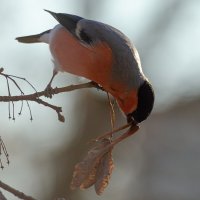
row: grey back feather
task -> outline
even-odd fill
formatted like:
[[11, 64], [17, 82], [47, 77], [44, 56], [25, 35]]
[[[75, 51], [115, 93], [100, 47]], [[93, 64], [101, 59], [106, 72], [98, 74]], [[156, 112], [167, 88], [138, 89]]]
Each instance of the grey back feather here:
[[83, 19], [78, 22], [77, 28], [83, 28], [90, 37], [96, 42], [100, 41], [104, 41], [108, 44], [112, 51], [113, 55], [114, 61], [112, 69], [112, 75], [113, 79], [118, 81], [127, 86], [127, 89], [137, 88], [144, 82], [145, 78], [145, 77], [142, 71], [139, 55], [136, 49], [128, 38], [127, 36], [126, 36], [121, 32], [115, 28], [106, 24], [90, 20]]

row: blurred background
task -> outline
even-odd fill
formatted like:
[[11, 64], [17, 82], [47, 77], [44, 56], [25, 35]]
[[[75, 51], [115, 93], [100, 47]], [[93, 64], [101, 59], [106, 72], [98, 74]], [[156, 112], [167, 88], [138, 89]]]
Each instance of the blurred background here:
[[[63, 113], [66, 119], [65, 123], [58, 122], [56, 113], [49, 109], [34, 103], [30, 103], [34, 121], [31, 122], [28, 108], [24, 105], [22, 116], [18, 116], [21, 103], [15, 103], [15, 121], [8, 119], [8, 103], [0, 103], [0, 135], [8, 148], [11, 164], [0, 171], [0, 180], [5, 182], [17, 189], [42, 200], [52, 200], [58, 197], [64, 197], [68, 200], [94, 200], [99, 199], [122, 200], [167, 200], [171, 199], [196, 200], [200, 199], [200, 136], [199, 132], [200, 126], [199, 122], [200, 116], [200, 81], [199, 76], [200, 70], [199, 49], [200, 23], [200, 1], [196, 0], [117, 0], [42, 0], [38, 1], [30, 0], [23, 0], [13, 1], [1, 0], [0, 13], [1, 32], [0, 47], [0, 67], [4, 67], [5, 73], [24, 77], [32, 83], [39, 91], [45, 88], [52, 74], [53, 66], [47, 44], [26, 45], [17, 43], [14, 39], [18, 36], [40, 33], [53, 27], [57, 22], [47, 13], [43, 9], [74, 14], [109, 24], [121, 30], [133, 41], [139, 52], [144, 72], [152, 83], [155, 90], [156, 97], [155, 108], [149, 119], [142, 123], [140, 131], [134, 136], [119, 144], [114, 150], [114, 155], [115, 168], [109, 186], [101, 197], [97, 196], [92, 188], [85, 191], [70, 191], [69, 186], [72, 176], [73, 167], [86, 153], [89, 147], [87, 142], [110, 129], [110, 122], [109, 109], [106, 95], [95, 89], [86, 89], [58, 95], [47, 101], [63, 108]], [[87, 81], [66, 73], [57, 76], [52, 86], [63, 86]], [[7, 94], [6, 80], [0, 76], [0, 96]], [[26, 94], [34, 92], [29, 85], [19, 80], [20, 85]], [[121, 113], [117, 110], [117, 126], [126, 122]], [[2, 191], [9, 200], [17, 200], [11, 195]], [[18, 91], [11, 85], [13, 95]]]

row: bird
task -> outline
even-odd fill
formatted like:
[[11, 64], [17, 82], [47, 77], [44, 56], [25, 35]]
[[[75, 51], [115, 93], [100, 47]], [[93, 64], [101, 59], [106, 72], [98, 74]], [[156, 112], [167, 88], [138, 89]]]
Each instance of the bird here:
[[20, 37], [15, 38], [17, 41], [23, 43], [47, 43], [53, 58], [54, 66], [53, 74], [50, 83], [58, 72], [66, 72], [89, 79], [102, 87], [107, 92], [115, 98], [121, 110], [124, 114], [128, 123], [139, 124], [148, 118], [153, 109], [155, 96], [152, 84], [150, 82], [143, 72], [139, 55], [136, 48], [128, 37], [119, 30], [107, 24], [100, 22], [84, 18], [76, 15], [61, 13], [57, 13], [47, 10], [45, 10], [57, 20], [58, 24], [53, 28], [38, 34]]

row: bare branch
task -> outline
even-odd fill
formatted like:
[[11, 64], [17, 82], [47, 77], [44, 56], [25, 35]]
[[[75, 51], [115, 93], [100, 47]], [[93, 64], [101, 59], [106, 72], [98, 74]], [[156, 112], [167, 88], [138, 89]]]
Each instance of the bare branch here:
[[29, 84], [34, 91], [37, 92], [37, 91], [33, 85], [25, 78], [13, 75], [2, 73], [4, 70], [4, 68], [0, 68], [0, 74], [6, 78], [6, 79], [10, 79], [16, 86], [21, 92], [22, 94], [23, 92], [17, 83], [14, 79], [14, 78], [19, 79], [23, 81], [24, 81]]
[[110, 117], [111, 121], [110, 119], [111, 123], [111, 130], [113, 131], [115, 126], [116, 118], [114, 107], [114, 102], [111, 101], [110, 95], [107, 91], [107, 95], [110, 111]]
[[48, 103], [40, 99], [39, 99], [34, 100], [38, 103], [48, 107], [56, 111], [58, 115], [58, 120], [62, 122], [66, 121], [65, 120], [64, 116], [61, 114], [62, 110], [62, 108], [60, 107], [55, 106]]
[[3, 169], [4, 167], [3, 162], [1, 158], [2, 154], [3, 155], [6, 157], [6, 161], [8, 165], [10, 163], [9, 159], [9, 155], [7, 151], [6, 147], [0, 135], [0, 168]]
[[[86, 88], [95, 88], [103, 90], [104, 89], [97, 84], [91, 81], [91, 82], [76, 85], [72, 85], [64, 87], [57, 88], [57, 87], [53, 89], [53, 88], [47, 91], [46, 89], [40, 92], [38, 92], [35, 88], [29, 81], [24, 78], [17, 76], [3, 73], [4, 69], [0, 67], [0, 75], [4, 77], [6, 80], [7, 84], [8, 96], [0, 96], [0, 102], [8, 102], [8, 104], [9, 120], [11, 117], [14, 121], [15, 119], [15, 107], [14, 102], [21, 101], [21, 107], [19, 112], [19, 116], [22, 112], [23, 106], [23, 101], [26, 101], [28, 109], [29, 109], [30, 116], [30, 120], [33, 120], [32, 114], [30, 106], [29, 101], [33, 101], [39, 104], [41, 104], [48, 107], [52, 109], [57, 113], [59, 121], [64, 122], [65, 120], [64, 116], [61, 114], [62, 110], [62, 108], [51, 104], [45, 101], [40, 99], [40, 97], [50, 97], [50, 99], [53, 95], [65, 92], [69, 92], [74, 90]], [[23, 91], [15, 79], [19, 79], [28, 83], [35, 92], [33, 94], [25, 95]], [[11, 95], [10, 82], [12, 82], [16, 88], [17, 88], [20, 93], [20, 95], [14, 96]], [[12, 116], [11, 113], [11, 109], [12, 111]]]
[[0, 192], [0, 200], [7, 200], [1, 191]]
[[25, 194], [24, 193], [17, 190], [4, 183], [1, 181], [0, 182], [0, 188], [1, 188], [11, 193], [17, 197], [21, 199], [28, 200], [36, 200], [36, 199], [32, 197]]
[[[36, 92], [32, 94], [27, 95], [11, 96], [9, 92], [9, 96], [0, 96], [0, 102], [13, 102], [11, 103], [18, 101], [24, 101], [24, 100], [28, 102], [29, 101], [34, 101], [37, 103], [41, 104], [50, 108], [56, 111], [57, 112], [59, 121], [64, 122], [64, 116], [60, 113], [62, 112], [62, 108], [50, 104], [38, 98], [44, 96], [45, 98], [46, 94], [46, 90], [40, 92]], [[50, 91], [51, 95], [53, 95], [61, 93], [68, 92], [80, 89], [88, 88], [92, 88], [103, 89], [93, 82], [87, 82], [89, 83], [85, 83], [76, 85], [71, 85], [64, 87], [50, 89], [52, 90]], [[31, 119], [32, 121], [32, 116], [31, 111], [29, 108], [30, 112]], [[20, 108], [20, 114], [21, 112], [22, 108], [21, 110]], [[30, 109], [29, 103], [28, 106]], [[13, 108], [14, 110], [14, 105]], [[13, 116], [14, 118], [14, 113]], [[10, 106], [9, 107], [10, 109]]]
[[[0, 96], [0, 102], [4, 102], [17, 101], [27, 100], [30, 101], [34, 101], [40, 97], [44, 96], [45, 98], [46, 94], [46, 90], [39, 92], [27, 95], [11, 96]], [[76, 85], [70, 85], [65, 87], [57, 88], [57, 87], [52, 89], [51, 93], [52, 95], [61, 93], [68, 92], [80, 89], [91, 88], [95, 88], [100, 89], [102, 88], [95, 86], [97, 85], [92, 82], [87, 82], [89, 83], [85, 83]]]

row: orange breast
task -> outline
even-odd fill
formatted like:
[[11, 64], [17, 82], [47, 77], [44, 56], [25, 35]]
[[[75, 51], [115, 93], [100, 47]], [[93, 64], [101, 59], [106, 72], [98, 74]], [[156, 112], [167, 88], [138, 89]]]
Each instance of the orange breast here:
[[50, 48], [53, 55], [55, 59], [56, 59], [63, 70], [70, 73], [87, 78], [96, 82], [102, 85], [107, 85], [109, 81], [110, 73], [112, 65], [112, 52], [110, 48], [104, 43], [98, 43], [91, 47], [85, 46], [76, 38], [64, 28], [60, 28], [54, 35], [50, 43]]

